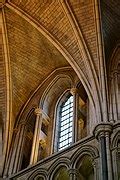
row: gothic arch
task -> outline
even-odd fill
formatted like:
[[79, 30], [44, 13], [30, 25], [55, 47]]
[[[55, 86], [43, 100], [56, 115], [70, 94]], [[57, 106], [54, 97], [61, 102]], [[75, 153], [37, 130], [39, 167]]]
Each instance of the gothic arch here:
[[[85, 75], [83, 71], [72, 56], [68, 51], [59, 41], [55, 39], [55, 37], [48, 32], [49, 31], [44, 28], [46, 27], [44, 27], [36, 21], [29, 15], [14, 5], [9, 1], [6, 5], [9, 8], [21, 16], [27, 21], [41, 33], [58, 49], [65, 58], [75, 71], [80, 79], [88, 95], [88, 96], [92, 102], [94, 107], [95, 107], [96, 114], [97, 118], [96, 117], [97, 121], [101, 121], [102, 119], [102, 114], [101, 110], [102, 108], [100, 103], [101, 101], [101, 95], [99, 89], [98, 91], [99, 86], [97, 77], [91, 68], [92, 66], [93, 68], [93, 64], [91, 65], [89, 60], [90, 56], [88, 52], [84, 51], [84, 48], [81, 48], [79, 46], [80, 50], [87, 61], [86, 63], [87, 63], [90, 69], [88, 69], [90, 73], [91, 79], [93, 85], [91, 86], [87, 76]], [[81, 42], [82, 47], [84, 47], [82, 40], [80, 40]], [[94, 93], [92, 89], [92, 88], [94, 85]]]
[[120, 129], [114, 136], [111, 144], [113, 149], [116, 148], [117, 148], [118, 145], [118, 141], [120, 141]]
[[47, 171], [44, 169], [40, 169], [42, 168], [35, 170], [28, 178], [28, 180], [33, 180], [34, 178], [41, 177], [45, 179], [43, 180], [47, 180]]
[[58, 80], [60, 80], [61, 77], [61, 79], [64, 78], [68, 79], [68, 81], [70, 81], [71, 86], [72, 84], [72, 80], [70, 76], [69, 75], [61, 74], [60, 74], [58, 75], [50, 82], [48, 86], [43, 93], [41, 98], [40, 99], [40, 106], [43, 110], [43, 105], [46, 97], [47, 95], [50, 91], [53, 85], [54, 86]]
[[93, 160], [97, 158], [98, 158], [99, 154], [98, 149], [95, 147], [90, 145], [86, 145], [84, 146], [83, 146], [80, 148], [75, 152], [74, 153], [71, 159], [71, 164], [73, 168], [75, 168], [77, 163], [79, 160], [80, 159], [85, 155], [89, 155]]
[[[110, 60], [109, 67], [108, 66], [109, 70], [109, 74], [111, 74], [111, 72], [117, 69], [118, 63], [120, 63], [120, 43], [118, 43], [115, 48], [113, 52]], [[119, 59], [118, 60], [118, 58], [119, 58]]]
[[109, 82], [108, 80], [109, 96], [109, 109], [110, 113], [109, 116], [111, 121], [117, 121], [120, 117], [119, 111], [120, 107], [119, 100], [120, 90], [119, 79], [120, 74], [119, 70], [120, 62], [120, 44], [118, 44], [114, 50], [112, 55], [110, 61], [108, 68], [108, 74]]
[[62, 167], [66, 167], [68, 170], [70, 166], [70, 161], [67, 157], [63, 157], [58, 159], [57, 160], [57, 161], [52, 164], [52, 165], [48, 170], [48, 175], [49, 173], [48, 179], [51, 179], [52, 180], [53, 177], [57, 171], [58, 170]]

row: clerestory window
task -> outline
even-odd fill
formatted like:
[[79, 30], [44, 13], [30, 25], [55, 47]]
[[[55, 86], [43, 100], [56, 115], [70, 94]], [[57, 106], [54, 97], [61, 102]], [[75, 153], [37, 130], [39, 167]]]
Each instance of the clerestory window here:
[[72, 135], [73, 119], [73, 97], [71, 94], [70, 97], [69, 95], [61, 105], [60, 107], [59, 122], [59, 127], [58, 131], [59, 129], [58, 140], [58, 151], [59, 151], [71, 145], [72, 141]]

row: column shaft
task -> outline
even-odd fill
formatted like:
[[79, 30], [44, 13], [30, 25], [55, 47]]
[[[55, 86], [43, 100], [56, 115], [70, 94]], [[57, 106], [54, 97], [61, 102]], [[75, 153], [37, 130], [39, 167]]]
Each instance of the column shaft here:
[[79, 180], [79, 176], [80, 178], [79, 173], [77, 169], [71, 169], [70, 168], [69, 173], [70, 180]]
[[30, 165], [35, 164], [37, 162], [38, 156], [39, 145], [40, 135], [41, 128], [42, 122], [42, 117], [41, 110], [40, 109], [36, 109], [36, 113], [35, 111], [36, 115], [36, 122], [34, 135], [33, 139], [32, 152], [31, 151]]
[[109, 133], [106, 132], [105, 137], [106, 135], [106, 147], [107, 159], [108, 173], [108, 179], [111, 180], [113, 179], [112, 166], [112, 162], [110, 148], [110, 140]]
[[77, 140], [77, 131], [78, 123], [77, 125], [78, 121], [77, 123], [78, 119], [78, 99], [79, 101], [78, 97], [79, 99], [77, 88], [72, 88], [71, 91], [70, 91], [73, 96], [73, 140], [71, 141], [76, 142]]
[[96, 126], [94, 132], [95, 137], [98, 138], [99, 143], [100, 147], [100, 163], [101, 175], [100, 179], [103, 180], [113, 180], [112, 169], [111, 159], [110, 144], [110, 135], [112, 131], [112, 124], [108, 122], [109, 123], [102, 123]]
[[113, 102], [113, 108], [114, 120], [117, 121], [118, 119], [118, 113], [117, 100], [118, 102], [117, 91], [118, 91], [117, 88], [118, 90], [117, 83], [117, 76], [116, 71], [113, 76], [113, 83], [112, 88], [113, 86], [113, 99], [114, 97]]
[[103, 136], [101, 136], [100, 139], [101, 151], [101, 155], [102, 169], [102, 180], [108, 180], [108, 173], [107, 164], [107, 160], [106, 147], [105, 137]]
[[20, 132], [18, 141], [17, 150], [16, 152], [14, 165], [13, 172], [14, 173], [18, 172], [20, 167], [19, 167], [21, 159], [22, 148], [24, 140], [25, 129], [25, 125], [23, 123], [20, 128]]
[[22, 123], [19, 127], [17, 134], [16, 133], [15, 141], [11, 150], [10, 155], [6, 169], [5, 174], [11, 175], [12, 174], [17, 172], [18, 170], [18, 165], [20, 161], [20, 157], [21, 157], [20, 155], [22, 150], [21, 146], [22, 147], [24, 137], [25, 129], [25, 125], [23, 124]]

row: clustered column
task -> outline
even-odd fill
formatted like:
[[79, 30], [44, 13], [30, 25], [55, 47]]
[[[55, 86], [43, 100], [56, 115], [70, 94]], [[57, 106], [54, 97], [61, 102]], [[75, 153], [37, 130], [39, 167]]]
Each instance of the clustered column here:
[[101, 180], [113, 180], [112, 167], [111, 157], [110, 144], [110, 135], [112, 131], [112, 125], [109, 123], [105, 123], [97, 125], [94, 131], [95, 136], [98, 140], [100, 148], [100, 159], [101, 175], [100, 173]]
[[70, 180], [79, 180], [80, 176], [78, 169], [69, 169], [69, 174]]
[[[16, 131], [17, 131], [16, 133], [15, 142], [13, 148], [13, 153], [11, 155], [9, 160], [8, 161], [8, 166], [10, 167], [6, 168], [6, 170], [8, 169], [8, 174], [10, 175], [19, 171], [21, 161], [21, 157], [23, 144], [25, 142], [23, 142], [25, 131], [25, 127], [26, 129], [25, 123], [21, 123]], [[7, 173], [7, 172], [5, 173], [6, 175]]]
[[39, 146], [40, 134], [42, 123], [42, 110], [40, 108], [36, 108], [35, 111], [36, 119], [35, 130], [33, 139], [32, 152], [31, 151], [30, 165], [35, 164], [36, 163], [38, 158]]

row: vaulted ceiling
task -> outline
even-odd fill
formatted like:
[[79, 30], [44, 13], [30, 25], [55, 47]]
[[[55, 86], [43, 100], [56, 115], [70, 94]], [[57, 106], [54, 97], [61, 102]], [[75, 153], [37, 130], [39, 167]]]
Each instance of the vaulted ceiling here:
[[[93, 85], [94, 80], [98, 86], [97, 89], [99, 89], [100, 78], [98, 78], [100, 74], [100, 67], [99, 40], [98, 42], [99, 31], [97, 23], [98, 18], [96, 14], [96, 4], [97, 0], [80, 0], [58, 1], [51, 0], [47, 1], [33, 0], [2, 0], [0, 4], [0, 9], [2, 13], [0, 22], [2, 25], [2, 29], [0, 26], [0, 33], [3, 35], [0, 38], [0, 90], [0, 117], [4, 115], [3, 119], [5, 119], [5, 115], [8, 107], [7, 102], [11, 101], [12, 107], [11, 106], [12, 118], [12, 126], [14, 126], [14, 122], [27, 100], [44, 79], [52, 73], [55, 69], [68, 66], [78, 69], [85, 81], [85, 85], [92, 89], [93, 87], [94, 95], [96, 91]], [[100, 3], [103, 36], [105, 47], [106, 62], [108, 63], [110, 55], [120, 38], [120, 0], [101, 0]], [[8, 80], [11, 86], [8, 89]], [[7, 93], [10, 89], [11, 91], [7, 97]], [[10, 95], [12, 99], [8, 99]]]
[[[30, 96], [44, 79], [57, 68], [68, 66], [71, 66], [66, 60], [57, 47], [58, 46], [69, 54], [69, 55], [73, 60], [73, 64], [77, 63], [79, 67], [83, 72], [87, 78], [91, 81], [86, 65], [85, 58], [82, 51], [83, 51], [80, 46], [79, 39], [80, 38], [77, 34], [73, 23], [71, 22], [70, 18], [74, 15], [83, 35], [84, 40], [88, 48], [88, 50], [93, 61], [96, 72], [98, 71], [99, 67], [97, 60], [98, 55], [97, 50], [97, 40], [95, 28], [95, 22], [94, 15], [95, 11], [93, 2], [91, 0], [85, 1], [78, 1], [70, 0], [68, 5], [61, 2], [63, 1], [45, 1], [45, 2], [37, 0], [26, 1], [16, 0], [7, 0], [3, 6], [4, 32], [6, 35], [6, 40], [8, 57], [9, 61], [8, 62], [10, 70], [11, 99], [12, 103], [12, 123], [14, 124], [15, 119]], [[50, 42], [48, 37], [52, 37], [53, 40], [57, 45], [55, 48], [54, 43]], [[66, 12], [67, 8], [73, 14], [69, 17]], [[87, 15], [86, 12], [90, 12]], [[65, 6], [67, 7], [65, 10]]]
[[49, 74], [56, 69], [62, 67], [68, 66], [68, 63], [58, 50], [40, 33], [29, 23], [26, 21], [21, 17], [9, 9], [5, 8], [6, 23], [7, 29], [8, 41], [9, 45], [10, 59], [11, 72], [13, 99], [12, 97], [13, 107], [13, 111], [15, 118], [20, 109], [24, 104], [37, 87]]

